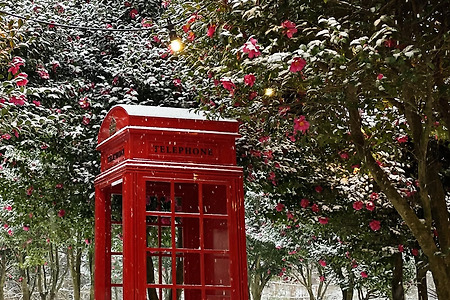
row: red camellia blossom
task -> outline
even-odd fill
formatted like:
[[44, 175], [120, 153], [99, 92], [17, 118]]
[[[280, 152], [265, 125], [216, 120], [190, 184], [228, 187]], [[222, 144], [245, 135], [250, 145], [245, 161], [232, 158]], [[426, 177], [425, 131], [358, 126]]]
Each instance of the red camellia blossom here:
[[363, 271], [360, 273], [360, 274], [362, 278], [367, 278], [368, 276], [367, 272]]
[[359, 210], [361, 210], [362, 209], [364, 205], [362, 201], [357, 201], [353, 203], [353, 208], [358, 211]]
[[256, 80], [256, 78], [254, 74], [249, 74], [244, 76], [244, 83], [249, 86], [252, 87], [254, 84]]
[[411, 249], [411, 252], [413, 256], [418, 256], [419, 252], [419, 250], [415, 248]]
[[210, 25], [209, 27], [208, 25], [207, 36], [211, 38], [212, 38], [214, 34], [216, 29], [216, 25]]
[[62, 210], [59, 210], [57, 215], [59, 215], [57, 216], [61, 218], [64, 217], [66, 213], [64, 209], [60, 209]]
[[284, 28], [283, 32], [288, 38], [292, 38], [293, 36], [297, 31], [296, 24], [288, 20], [285, 21], [280, 25]]
[[257, 45], [257, 40], [253, 38], [251, 38], [244, 44], [243, 51], [245, 53], [247, 53], [249, 58], [259, 57], [258, 56], [262, 53], [259, 51], [260, 47], [261, 46]]
[[323, 260], [319, 260], [319, 264], [323, 267], [326, 267], [327, 263]]
[[11, 96], [11, 99], [10, 97], [9, 102], [15, 105], [21, 106], [25, 104], [26, 100], [26, 96], [22, 94], [18, 96]]
[[375, 205], [373, 201], [370, 201], [366, 203], [366, 209], [370, 211], [373, 211], [375, 209]]
[[194, 42], [195, 36], [194, 32], [190, 31], [188, 34], [188, 35], [187, 39], [192, 42], [193, 40]]
[[29, 76], [25, 73], [19, 73], [16, 78], [17, 79], [16, 82], [17, 86], [20, 87], [25, 86], [28, 82], [27, 77]]
[[281, 203], [278, 203], [275, 208], [278, 212], [284, 211], [283, 210], [285, 207], [285, 205]]
[[381, 227], [380, 222], [381, 221], [373, 220], [369, 223], [370, 228], [374, 231], [376, 231], [380, 230]]
[[310, 200], [303, 198], [305, 199], [301, 199], [300, 204], [300, 205], [302, 208], [306, 208], [308, 207], [310, 202], [308, 201]]
[[406, 135], [404, 136], [399, 137], [395, 140], [397, 140], [397, 142], [401, 144], [402, 143], [406, 143], [408, 140], [408, 136]]
[[131, 10], [129, 14], [132, 19], [134, 19], [138, 14], [138, 10], [134, 8], [134, 9]]
[[153, 24], [151, 20], [148, 20], [144, 18], [144, 19], [141, 20], [141, 23], [142, 27], [147, 28], [149, 28], [153, 26]]
[[40, 101], [34, 100], [32, 102], [35, 106], [39, 107], [41, 105]]
[[401, 253], [405, 252], [404, 251], [404, 245], [403, 244], [399, 244], [398, 247], [398, 251]]
[[86, 116], [83, 116], [82, 119], [82, 124], [84, 125], [88, 125], [90, 122], [90, 118]]
[[347, 152], [342, 152], [338, 155], [343, 159], [345, 160], [349, 159], [349, 156]]
[[311, 207], [311, 210], [316, 213], [318, 213], [320, 209], [319, 208], [317, 204], [313, 204]]
[[83, 109], [88, 109], [90, 106], [90, 104], [88, 100], [87, 101], [87, 97], [83, 97], [85, 98], [81, 98], [78, 103], [79, 103], [80, 107]]
[[392, 39], [389, 39], [385, 41], [384, 44], [386, 47], [391, 48], [395, 47], [397, 43], [396, 42], [396, 41]]
[[323, 191], [323, 187], [321, 187], [320, 185], [315, 187], [315, 191], [318, 193], [321, 193]]
[[23, 66], [25, 62], [21, 57], [14, 57], [10, 63], [9, 62], [10, 67], [8, 70], [9, 73], [10, 71], [13, 75], [17, 74], [21, 66]]
[[295, 57], [292, 62], [289, 69], [290, 72], [298, 72], [303, 70], [303, 69], [306, 65], [306, 60], [300, 57]]
[[325, 275], [324, 277], [323, 275], [319, 277], [320, 282], [324, 282], [325, 280]]
[[384, 77], [384, 75], [380, 73], [380, 74], [377, 75], [377, 79], [380, 80]]
[[369, 196], [370, 200], [373, 201], [377, 200], [379, 197], [378, 193], [374, 192], [372, 192]]
[[31, 185], [26, 191], [26, 195], [29, 196], [31, 196], [33, 192], [34, 189]]
[[319, 223], [323, 225], [325, 225], [329, 222], [329, 218], [325, 217], [319, 217], [318, 220]]
[[295, 119], [294, 120], [294, 134], [298, 133], [297, 132], [297, 131], [301, 131], [304, 135], [310, 126], [309, 121], [308, 123], [303, 115], [301, 115], [301, 116]]
[[255, 99], [258, 95], [259, 94], [255, 91], [253, 91], [249, 93], [248, 99], [251, 100]]
[[11, 139], [11, 135], [6, 133], [4, 134], [3, 135], [2, 133], [1, 138], [7, 140]]
[[36, 71], [42, 80], [43, 79], [49, 79], [49, 74], [46, 69], [42, 66], [39, 66], [37, 70]]
[[234, 91], [236, 87], [234, 83], [230, 80], [227, 80], [223, 79], [219, 81], [222, 83], [223, 88], [224, 88], [229, 91], [230, 91], [231, 94], [234, 94]]

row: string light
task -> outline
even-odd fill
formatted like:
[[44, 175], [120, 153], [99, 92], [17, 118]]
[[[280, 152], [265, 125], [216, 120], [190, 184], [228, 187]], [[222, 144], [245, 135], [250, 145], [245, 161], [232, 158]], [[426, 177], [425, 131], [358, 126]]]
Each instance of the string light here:
[[276, 91], [272, 88], [266, 88], [264, 92], [264, 95], [268, 97], [270, 97], [274, 96], [275, 92]]

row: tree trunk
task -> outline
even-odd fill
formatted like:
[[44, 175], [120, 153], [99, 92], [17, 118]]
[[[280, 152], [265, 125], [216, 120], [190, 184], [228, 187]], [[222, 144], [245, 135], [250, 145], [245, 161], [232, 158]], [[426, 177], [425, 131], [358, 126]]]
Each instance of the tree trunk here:
[[417, 258], [416, 259], [416, 278], [418, 293], [418, 300], [428, 300], [428, 295], [427, 280], [426, 276], [428, 271], [428, 269], [419, 262]]
[[[154, 267], [151, 255], [147, 255], [146, 269], [147, 271], [147, 282], [150, 283], [155, 283], [154, 268]], [[155, 288], [149, 288], [147, 289], [148, 299], [151, 300], [159, 300], [158, 297], [157, 293]]]
[[95, 261], [94, 252], [91, 247], [88, 251], [88, 258], [90, 273], [90, 300], [94, 300], [94, 265]]
[[67, 255], [70, 269], [71, 279], [72, 277], [73, 293], [73, 299], [76, 300], [80, 300], [81, 280], [81, 273], [80, 271], [81, 267], [82, 249], [80, 248], [76, 248], [74, 253], [74, 249], [70, 246], [67, 251]]
[[2, 251], [2, 256], [0, 256], [0, 300], [5, 300], [4, 297], [4, 287], [6, 280], [6, 267], [7, 269], [5, 250]]
[[392, 299], [395, 300], [403, 300], [405, 299], [404, 295], [403, 280], [403, 262], [402, 255], [401, 253], [397, 253], [392, 256], [393, 262], [393, 269], [392, 286], [391, 284], [392, 290]]

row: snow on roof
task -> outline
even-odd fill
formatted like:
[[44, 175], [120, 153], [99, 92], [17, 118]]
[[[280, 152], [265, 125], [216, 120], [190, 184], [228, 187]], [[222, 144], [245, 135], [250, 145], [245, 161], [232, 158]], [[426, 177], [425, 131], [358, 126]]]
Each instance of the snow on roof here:
[[[128, 114], [132, 116], [155, 117], [167, 118], [184, 119], [204, 120], [208, 120], [208, 119], [205, 113], [201, 111], [195, 111], [192, 109], [177, 108], [169, 107], [145, 106], [143, 105], [118, 105], [114, 107], [120, 107], [124, 109]], [[235, 122], [235, 120], [219, 118], [218, 121], [228, 121]]]

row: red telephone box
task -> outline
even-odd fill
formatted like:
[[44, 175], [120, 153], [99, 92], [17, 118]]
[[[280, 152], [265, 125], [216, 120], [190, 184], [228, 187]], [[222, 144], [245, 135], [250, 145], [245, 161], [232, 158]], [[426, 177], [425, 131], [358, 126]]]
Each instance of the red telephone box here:
[[207, 120], [204, 116], [185, 109], [142, 106], [120, 105], [112, 108], [101, 125], [97, 148], [101, 153], [101, 174], [96, 178], [95, 237], [95, 300], [121, 299], [130, 300], [248, 300], [242, 169], [236, 166], [235, 140], [238, 136], [238, 122], [228, 120]]

